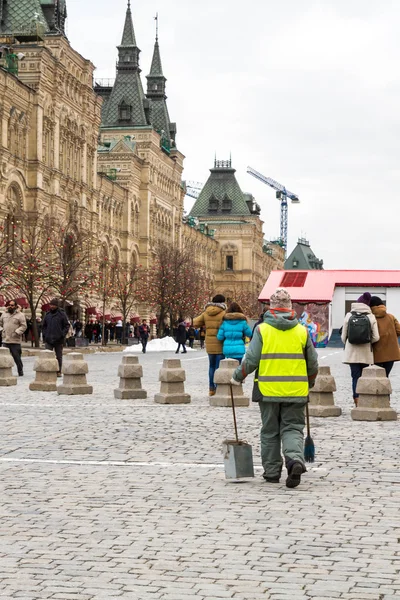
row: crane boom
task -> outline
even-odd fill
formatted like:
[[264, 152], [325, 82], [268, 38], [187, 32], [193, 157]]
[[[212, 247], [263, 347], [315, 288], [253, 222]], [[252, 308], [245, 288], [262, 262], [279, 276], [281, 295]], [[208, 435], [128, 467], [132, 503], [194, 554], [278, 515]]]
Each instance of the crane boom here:
[[247, 173], [276, 190], [277, 194], [276, 195], [278, 199], [280, 199], [281, 204], [280, 225], [280, 239], [285, 251], [285, 257], [287, 252], [288, 234], [288, 205], [287, 198], [290, 198], [293, 203], [299, 203], [299, 199], [297, 195], [287, 190], [282, 184], [271, 178], [267, 177], [250, 167], [247, 168]]

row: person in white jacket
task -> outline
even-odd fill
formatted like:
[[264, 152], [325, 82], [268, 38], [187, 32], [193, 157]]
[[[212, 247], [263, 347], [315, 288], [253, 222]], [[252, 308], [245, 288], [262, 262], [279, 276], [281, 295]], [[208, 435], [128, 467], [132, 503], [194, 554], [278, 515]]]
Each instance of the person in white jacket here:
[[[358, 401], [358, 395], [356, 391], [358, 381], [362, 374], [364, 368], [374, 364], [374, 360], [372, 344], [376, 343], [380, 339], [377, 321], [370, 308], [371, 294], [366, 291], [357, 301], [351, 305], [351, 312], [347, 313], [344, 322], [342, 332], [342, 341], [345, 345], [345, 349], [344, 364], [349, 364], [351, 370], [353, 397], [356, 408]], [[349, 320], [354, 312], [368, 315], [371, 327], [371, 342], [363, 344], [355, 344], [349, 342], [348, 333]]]

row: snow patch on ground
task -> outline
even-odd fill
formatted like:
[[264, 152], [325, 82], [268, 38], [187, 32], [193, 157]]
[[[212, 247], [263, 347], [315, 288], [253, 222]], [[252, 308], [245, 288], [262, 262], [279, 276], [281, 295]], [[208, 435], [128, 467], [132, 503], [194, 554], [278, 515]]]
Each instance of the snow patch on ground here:
[[[177, 348], [177, 344], [175, 340], [171, 337], [165, 337], [161, 339], [154, 339], [150, 341], [147, 345], [146, 352], [175, 352]], [[132, 346], [127, 347], [123, 352], [124, 354], [141, 353], [142, 351], [142, 346], [139, 342], [139, 344]], [[197, 351], [186, 346], [186, 349], [188, 352]]]

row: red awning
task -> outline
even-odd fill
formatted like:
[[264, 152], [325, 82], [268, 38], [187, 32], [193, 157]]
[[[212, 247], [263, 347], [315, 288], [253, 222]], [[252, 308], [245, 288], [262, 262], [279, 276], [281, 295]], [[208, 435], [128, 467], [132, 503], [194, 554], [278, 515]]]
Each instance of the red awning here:
[[120, 320], [122, 321], [122, 316], [113, 316], [112, 319], [113, 322], [116, 322]]
[[15, 299], [15, 301], [21, 308], [25, 309], [29, 308], [29, 304], [26, 298], [19, 298]]
[[97, 313], [97, 308], [95, 307], [90, 307], [86, 308], [86, 313], [89, 315], [96, 315]]
[[158, 321], [157, 322], [157, 318], [152, 318], [154, 319], [150, 319], [150, 324], [152, 325], [156, 325]]
[[107, 314], [105, 315], [104, 316], [105, 320], [111, 320], [111, 314]]
[[44, 304], [41, 306], [41, 310], [44, 312], [48, 312], [50, 309], [50, 304]]
[[140, 321], [140, 317], [136, 316], [135, 317], [131, 317], [130, 321], [132, 325], [133, 324], [141, 322]]
[[4, 307], [5, 305], [5, 299], [3, 295], [0, 295], [0, 307]]

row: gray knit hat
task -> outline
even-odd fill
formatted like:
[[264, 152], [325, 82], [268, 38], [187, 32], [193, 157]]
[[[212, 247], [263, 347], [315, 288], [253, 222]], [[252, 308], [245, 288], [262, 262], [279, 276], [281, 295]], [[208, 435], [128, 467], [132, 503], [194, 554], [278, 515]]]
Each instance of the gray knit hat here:
[[282, 288], [277, 288], [277, 290], [271, 295], [270, 300], [270, 309], [279, 308], [285, 308], [291, 310], [292, 308], [292, 303], [291, 298], [289, 294], [286, 289]]

